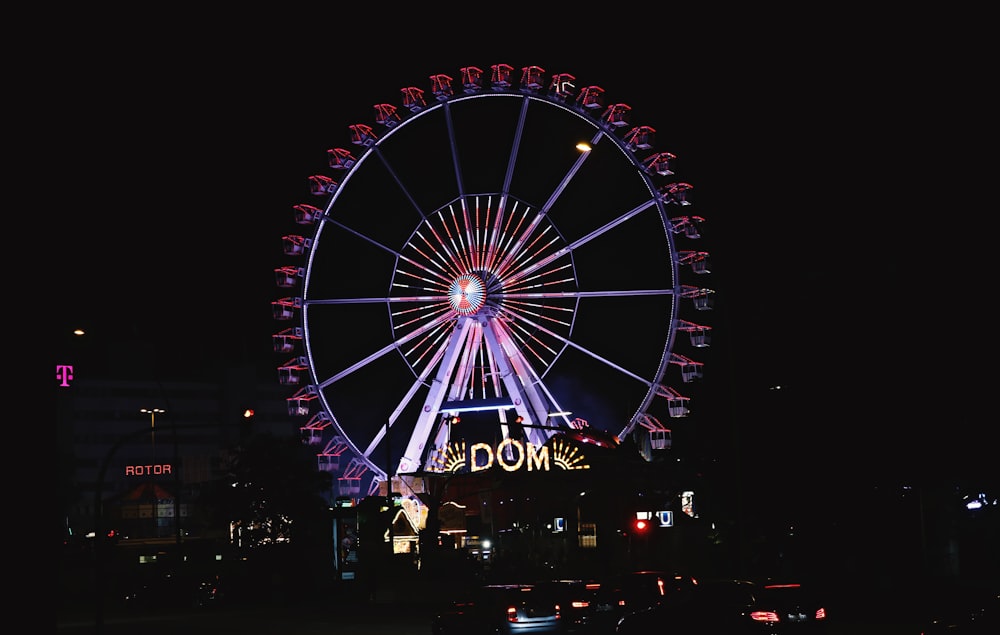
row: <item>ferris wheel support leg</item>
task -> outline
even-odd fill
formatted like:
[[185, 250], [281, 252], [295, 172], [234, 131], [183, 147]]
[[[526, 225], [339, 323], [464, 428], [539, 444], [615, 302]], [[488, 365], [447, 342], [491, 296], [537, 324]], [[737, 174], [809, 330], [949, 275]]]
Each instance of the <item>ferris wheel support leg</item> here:
[[466, 336], [467, 329], [463, 328], [467, 323], [467, 319], [459, 319], [450, 337], [445, 354], [429, 390], [416, 424], [399, 464], [399, 473], [413, 472], [422, 467], [428, 443], [435, 432], [434, 428], [439, 422], [440, 409], [449, 387], [449, 383], [463, 351], [462, 341]]
[[536, 384], [537, 376], [527, 360], [518, 352], [510, 335], [495, 317], [488, 317], [482, 321], [484, 335], [496, 359], [503, 383], [511, 398], [517, 412], [522, 418], [522, 424], [526, 440], [538, 446], [543, 445], [551, 435], [549, 431], [543, 428], [548, 421], [548, 403], [538, 390]]

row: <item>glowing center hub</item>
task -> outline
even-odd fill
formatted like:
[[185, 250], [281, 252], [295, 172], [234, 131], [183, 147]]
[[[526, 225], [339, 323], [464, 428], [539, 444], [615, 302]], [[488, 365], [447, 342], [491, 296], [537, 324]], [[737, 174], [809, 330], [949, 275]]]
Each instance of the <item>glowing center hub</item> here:
[[474, 313], [482, 307], [486, 299], [485, 284], [478, 276], [467, 274], [462, 274], [449, 287], [449, 301], [453, 309], [460, 314], [469, 315]]

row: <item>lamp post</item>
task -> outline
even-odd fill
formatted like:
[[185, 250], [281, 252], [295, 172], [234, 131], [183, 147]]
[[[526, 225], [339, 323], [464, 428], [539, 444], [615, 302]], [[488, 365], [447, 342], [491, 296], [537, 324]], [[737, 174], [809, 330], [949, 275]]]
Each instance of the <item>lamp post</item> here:
[[[156, 465], [155, 434], [155, 419], [157, 414], [162, 414], [166, 412], [164, 409], [158, 408], [141, 408], [140, 412], [144, 414], [149, 414], [151, 423], [150, 429], [151, 437], [151, 456], [150, 461], [151, 465]], [[153, 488], [153, 531], [154, 535], [159, 536], [159, 509], [158, 499], [155, 498], [155, 484]], [[151, 483], [153, 477], [148, 477]]]
[[155, 461], [155, 420], [156, 414], [162, 414], [166, 412], [164, 409], [158, 408], [148, 409], [143, 407], [139, 412], [150, 415], [151, 425], [151, 443], [153, 455], [152, 457]]

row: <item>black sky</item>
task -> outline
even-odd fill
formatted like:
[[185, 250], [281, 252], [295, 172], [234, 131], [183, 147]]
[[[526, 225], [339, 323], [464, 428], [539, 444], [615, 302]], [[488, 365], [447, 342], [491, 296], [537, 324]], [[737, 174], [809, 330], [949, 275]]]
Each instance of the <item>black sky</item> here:
[[[863, 481], [868, 470], [880, 477], [985, 471], [961, 455], [987, 456], [977, 403], [983, 383], [968, 366], [973, 354], [945, 318], [951, 307], [937, 292], [945, 281], [962, 294], [936, 256], [939, 237], [927, 234], [899, 179], [915, 159], [915, 145], [891, 114], [909, 90], [886, 82], [878, 59], [829, 41], [806, 34], [733, 38], [709, 32], [702, 39], [673, 46], [668, 34], [632, 39], [597, 32], [585, 47], [542, 32], [526, 40], [497, 37], [487, 28], [475, 39], [453, 34], [454, 47], [422, 37], [377, 36], [369, 29], [273, 33], [258, 23], [253, 29], [187, 28], [168, 34], [114, 32], [84, 39], [60, 60], [59, 77], [65, 88], [55, 125], [62, 138], [52, 150], [49, 199], [58, 202], [43, 215], [55, 233], [57, 342], [74, 326], [88, 329], [92, 350], [147, 344], [149, 371], [174, 378], [198, 378], [217, 365], [254, 364], [266, 378], [280, 362], [271, 349], [271, 334], [278, 330], [269, 303], [281, 296], [272, 271], [285, 264], [280, 237], [295, 230], [291, 206], [309, 201], [307, 176], [326, 172], [326, 149], [348, 145], [348, 125], [373, 120], [373, 103], [398, 102], [401, 86], [428, 87], [430, 74], [458, 76], [461, 66], [537, 65], [549, 72], [568, 72], [632, 106], [635, 121], [657, 128], [657, 147], [675, 154], [677, 176], [693, 185], [694, 211], [708, 220], [704, 240], [714, 262], [711, 286], [718, 291], [717, 309], [709, 320], [717, 332], [704, 376], [712, 395], [703, 415], [740, 431], [737, 442], [757, 453], [783, 455], [794, 470], [817, 458], [827, 476]], [[771, 387], [781, 384], [785, 401], [774, 405]], [[105, 368], [112, 374], [136, 369]]]

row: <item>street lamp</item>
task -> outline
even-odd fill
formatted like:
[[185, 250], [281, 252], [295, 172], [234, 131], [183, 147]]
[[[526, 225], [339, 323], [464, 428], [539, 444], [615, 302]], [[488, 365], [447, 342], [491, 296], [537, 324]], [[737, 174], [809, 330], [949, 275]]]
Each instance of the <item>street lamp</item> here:
[[150, 415], [151, 425], [151, 442], [153, 454], [153, 458], [155, 461], [155, 420], [156, 414], [162, 414], [166, 412], [164, 409], [158, 408], [148, 409], [143, 407], [139, 412]]

